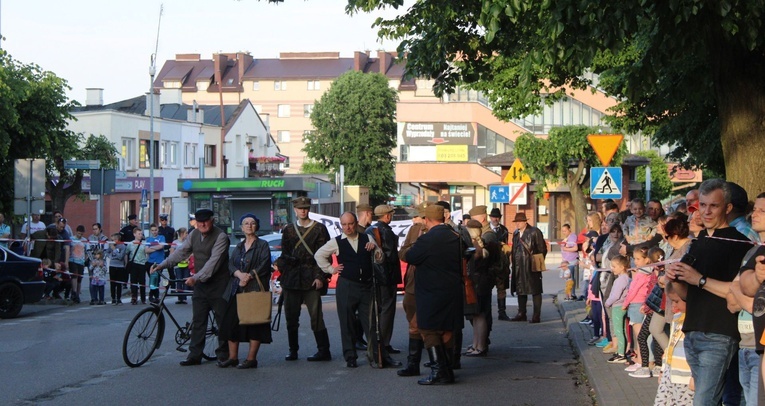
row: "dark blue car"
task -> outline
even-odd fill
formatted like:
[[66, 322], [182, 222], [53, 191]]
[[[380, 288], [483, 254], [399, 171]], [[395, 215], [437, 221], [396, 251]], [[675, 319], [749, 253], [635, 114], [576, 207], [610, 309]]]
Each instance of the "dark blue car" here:
[[12, 318], [18, 315], [24, 304], [35, 303], [42, 299], [45, 285], [41, 263], [40, 259], [22, 256], [0, 246], [0, 319]]

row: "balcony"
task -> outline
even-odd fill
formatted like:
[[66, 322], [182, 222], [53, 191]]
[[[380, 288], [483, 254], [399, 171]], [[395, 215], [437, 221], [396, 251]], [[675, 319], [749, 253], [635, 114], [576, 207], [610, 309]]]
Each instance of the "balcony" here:
[[285, 158], [279, 157], [257, 157], [249, 156], [249, 168], [248, 177], [255, 178], [279, 177], [284, 175], [285, 171], [281, 169], [281, 165], [285, 162]]

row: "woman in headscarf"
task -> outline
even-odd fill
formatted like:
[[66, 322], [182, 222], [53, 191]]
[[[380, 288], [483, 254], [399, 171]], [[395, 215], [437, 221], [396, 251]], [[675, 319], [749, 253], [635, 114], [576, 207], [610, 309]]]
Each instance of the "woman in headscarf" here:
[[[269, 290], [270, 280], [272, 271], [270, 249], [268, 243], [257, 236], [260, 221], [254, 214], [248, 213], [240, 217], [240, 225], [245, 238], [236, 247], [230, 256], [229, 263], [229, 270], [232, 276], [232, 282], [239, 287], [232, 290], [232, 295], [220, 330], [221, 338], [228, 340], [229, 350], [229, 360], [219, 361], [218, 366], [224, 368], [235, 365], [238, 369], [258, 368], [257, 355], [261, 343], [272, 343], [270, 324], [248, 325], [239, 325], [235, 293], [240, 292], [261, 291], [261, 286], [265, 291]], [[250, 342], [247, 358], [242, 363], [238, 363], [238, 351], [240, 342]]]

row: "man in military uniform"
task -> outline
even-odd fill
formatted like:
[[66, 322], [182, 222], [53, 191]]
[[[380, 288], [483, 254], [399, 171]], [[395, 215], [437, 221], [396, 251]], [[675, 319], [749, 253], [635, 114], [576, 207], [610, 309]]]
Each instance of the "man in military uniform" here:
[[425, 208], [425, 220], [428, 231], [419, 238], [406, 254], [406, 262], [417, 267], [415, 275], [416, 313], [418, 327], [421, 334], [431, 362], [431, 375], [417, 382], [422, 385], [445, 384], [454, 383], [454, 375], [451, 365], [452, 340], [453, 332], [463, 328], [463, 302], [464, 288], [462, 276], [462, 253], [460, 249], [460, 235], [444, 223], [443, 207], [436, 205]]
[[388, 353], [400, 353], [400, 350], [394, 349], [390, 344], [394, 322], [396, 306], [396, 287], [401, 281], [401, 267], [398, 255], [398, 237], [390, 226], [394, 209], [386, 205], [379, 205], [375, 208], [374, 213], [378, 220], [374, 225], [367, 228], [366, 233], [383, 250], [384, 256], [382, 264], [378, 265], [383, 271], [384, 278], [379, 278], [377, 285], [377, 292], [372, 292], [379, 298], [380, 310], [380, 322], [382, 338], [382, 343], [386, 350], [383, 360], [385, 364], [393, 366], [401, 366], [401, 362], [393, 360]]
[[325, 225], [309, 219], [310, 199], [302, 195], [292, 201], [296, 219], [295, 223], [288, 224], [284, 227], [282, 237], [282, 255], [275, 261], [281, 273], [280, 281], [284, 298], [284, 309], [287, 327], [289, 346], [289, 351], [284, 360], [291, 361], [296, 360], [299, 348], [298, 341], [299, 320], [302, 304], [306, 305], [311, 321], [311, 328], [314, 334], [318, 351], [314, 355], [307, 358], [308, 361], [331, 361], [329, 337], [323, 319], [321, 294], [326, 291], [328, 280], [325, 273], [319, 268], [314, 257], [315, 252], [331, 239]]
[[[507, 288], [509, 284], [509, 258], [508, 261], [502, 263], [501, 268], [496, 276], [497, 301], [498, 311], [498, 320], [510, 321], [506, 311], [506, 306]], [[501, 255], [507, 257], [510, 253], [510, 249], [508, 245], [509, 235], [509, 230], [501, 222], [501, 214], [499, 208], [493, 208], [489, 215], [491, 229], [496, 233], [500, 245]]]
[[[420, 364], [424, 342], [418, 328], [416, 316], [415, 287], [415, 283], [414, 276], [416, 267], [408, 263], [404, 279], [404, 291], [403, 306], [409, 327], [409, 338], [407, 364], [405, 368], [396, 372], [400, 376], [418, 376], [420, 373]], [[406, 254], [418, 238], [428, 230], [424, 221], [425, 213], [425, 209], [430, 205], [429, 202], [424, 202], [418, 206], [416, 215], [412, 219], [412, 225], [409, 229], [399, 252], [399, 259], [405, 261]]]

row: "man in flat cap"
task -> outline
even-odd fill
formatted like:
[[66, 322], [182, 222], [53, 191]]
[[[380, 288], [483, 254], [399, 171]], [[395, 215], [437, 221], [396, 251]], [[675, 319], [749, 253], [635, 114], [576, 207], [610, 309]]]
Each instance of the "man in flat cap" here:
[[392, 229], [390, 225], [394, 211], [393, 207], [385, 205], [379, 205], [374, 208], [374, 213], [378, 220], [374, 225], [367, 228], [366, 233], [383, 251], [384, 256], [383, 263], [375, 266], [383, 272], [376, 273], [377, 281], [377, 292], [373, 292], [376, 296], [380, 305], [380, 320], [382, 343], [384, 348], [383, 357], [384, 366], [402, 366], [401, 362], [392, 359], [389, 353], [400, 353], [400, 350], [393, 348], [390, 344], [396, 308], [396, 287], [401, 281], [401, 267], [398, 255], [398, 236]]
[[311, 202], [308, 197], [302, 196], [292, 200], [296, 221], [284, 227], [282, 237], [282, 252], [276, 263], [281, 273], [280, 281], [284, 298], [284, 307], [289, 343], [289, 352], [285, 357], [286, 361], [296, 361], [299, 347], [298, 338], [299, 321], [302, 304], [306, 305], [311, 321], [311, 328], [314, 334], [318, 350], [314, 355], [307, 358], [308, 361], [331, 361], [329, 336], [323, 319], [321, 295], [326, 292], [328, 280], [327, 275], [319, 267], [314, 257], [315, 252], [330, 240], [329, 232], [324, 225], [309, 218]]
[[[173, 269], [180, 262], [187, 259], [190, 255], [194, 255], [196, 273], [185, 281], [186, 286], [193, 287], [192, 302], [192, 330], [188, 357], [180, 362], [181, 366], [199, 365], [203, 357], [208, 313], [213, 310], [218, 326], [222, 325], [223, 317], [231, 296], [231, 286], [228, 268], [229, 257], [228, 252], [230, 240], [225, 232], [214, 225], [213, 211], [209, 209], [200, 209], [195, 212], [197, 228], [189, 234], [185, 243], [179, 247], [162, 262], [151, 267], [150, 274], [165, 269]], [[228, 349], [227, 342], [219, 340], [219, 344], [216, 353], [219, 363], [228, 360]]]
[[374, 209], [370, 204], [363, 203], [356, 206], [356, 214], [358, 219], [357, 232], [360, 233], [364, 233], [369, 226], [370, 226], [372, 222], [372, 218]]
[[443, 207], [436, 205], [425, 208], [425, 221], [428, 231], [417, 239], [405, 256], [406, 262], [417, 267], [415, 276], [416, 314], [418, 328], [431, 361], [431, 375], [417, 382], [422, 385], [447, 384], [455, 382], [450, 358], [453, 344], [453, 331], [463, 329], [463, 304], [462, 253], [460, 249], [460, 236], [451, 227], [444, 225]]

